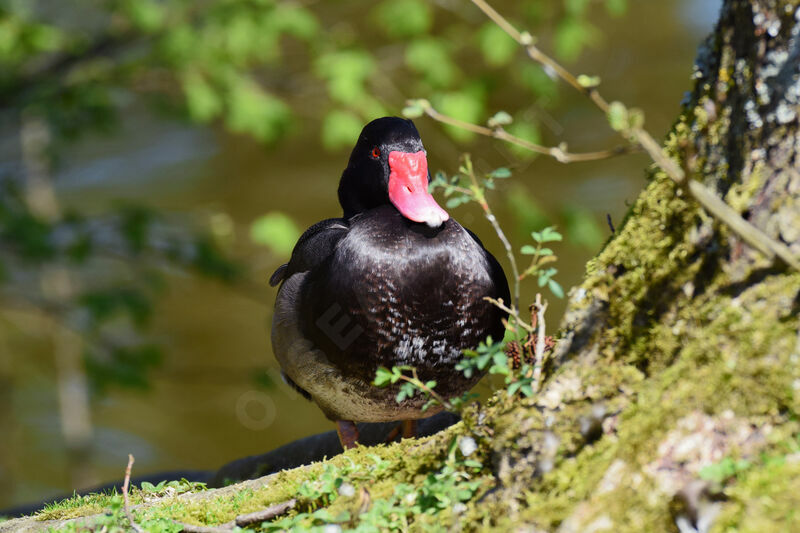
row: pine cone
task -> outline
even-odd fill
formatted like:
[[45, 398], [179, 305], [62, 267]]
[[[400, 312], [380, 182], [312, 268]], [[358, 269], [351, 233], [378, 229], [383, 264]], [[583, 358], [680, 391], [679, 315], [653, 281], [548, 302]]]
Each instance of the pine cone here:
[[522, 349], [520, 345], [517, 341], [512, 341], [506, 344], [505, 351], [506, 355], [511, 359], [511, 365], [514, 370], [519, 369], [521, 366]]

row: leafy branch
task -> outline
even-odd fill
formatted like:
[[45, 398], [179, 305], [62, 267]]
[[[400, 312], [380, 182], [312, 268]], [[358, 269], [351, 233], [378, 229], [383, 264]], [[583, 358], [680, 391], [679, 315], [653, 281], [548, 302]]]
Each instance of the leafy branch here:
[[[401, 366], [395, 366], [390, 369], [383, 367], [378, 368], [373, 384], [378, 387], [382, 387], [403, 381], [396, 399], [399, 404], [406, 399], [414, 397], [418, 391], [429, 397], [429, 401], [423, 406], [422, 410], [425, 411], [434, 405], [438, 404], [449, 410], [453, 410], [453, 405], [436, 392], [434, 390], [437, 383], [433, 380], [423, 382], [419, 377], [416, 368], [405, 365]], [[411, 372], [410, 376], [403, 372]]]
[[562, 240], [562, 236], [552, 227], [548, 227], [539, 232], [532, 233], [536, 246], [526, 245], [522, 247], [521, 254], [533, 256], [530, 266], [521, 272], [511, 243], [502, 229], [486, 197], [487, 190], [495, 189], [495, 180], [508, 178], [512, 175], [507, 168], [499, 168], [485, 174], [482, 178], [478, 177], [469, 154], [465, 154], [457, 175], [449, 176], [439, 171], [429, 186], [432, 191], [441, 188], [446, 199], [446, 207], [451, 208], [470, 202], [475, 202], [480, 206], [504, 247], [512, 272], [513, 279], [512, 300], [509, 307], [499, 300], [489, 299], [492, 303], [505, 311], [525, 329], [529, 329], [519, 315], [520, 282], [528, 276], [537, 276], [540, 288], [546, 285], [558, 297], [562, 299], [564, 292], [560, 285], [552, 278], [557, 272], [556, 268], [541, 269], [545, 264], [552, 263], [557, 259], [552, 250], [541, 246], [545, 243]]
[[[619, 101], [609, 102], [601, 96], [597, 88], [600, 80], [584, 75], [576, 77], [557, 62], [538, 48], [534, 37], [528, 32], [520, 32], [506, 19], [484, 0], [471, 0], [475, 5], [490, 19], [520, 45], [524, 47], [529, 57], [544, 67], [591, 100], [608, 118], [610, 126], [627, 140], [637, 143], [666, 174], [671, 179], [682, 188], [706, 210], [730, 228], [744, 241], [770, 259], [777, 257], [796, 270], [800, 271], [800, 261], [787, 246], [770, 237], [747, 221], [713, 192], [700, 182], [689, 178], [684, 170], [664, 152], [655, 140], [643, 127], [644, 117], [640, 111], [628, 108]], [[456, 127], [460, 124], [448, 122]]]
[[606, 159], [639, 151], [636, 145], [622, 145], [608, 150], [580, 153], [574, 153], [568, 152], [566, 143], [562, 143], [555, 147], [550, 147], [531, 142], [514, 135], [505, 130], [503, 126], [512, 123], [512, 118], [506, 111], [500, 111], [490, 118], [487, 126], [483, 126], [464, 121], [442, 113], [433, 107], [427, 99], [412, 99], [407, 101], [403, 114], [410, 118], [416, 118], [424, 114], [439, 122], [460, 128], [471, 132], [505, 141], [530, 151], [552, 157], [561, 163], [567, 163], [591, 161]]
[[[492, 226], [503, 245], [508, 259], [511, 266], [514, 279], [513, 293], [512, 297], [514, 309], [519, 307], [519, 269], [510, 242], [500, 226], [498, 221], [486, 199], [486, 190], [495, 188], [494, 180], [508, 178], [511, 174], [507, 168], [499, 168], [486, 175], [481, 182], [477, 177], [469, 154], [464, 154], [463, 162], [459, 169], [460, 175], [455, 176], [448, 180], [440, 173], [431, 184], [431, 189], [438, 187], [443, 187], [445, 196], [449, 197], [455, 193], [459, 193], [447, 201], [446, 206], [452, 208], [471, 200], [479, 204], [486, 218]], [[465, 176], [469, 182], [462, 184], [461, 176]]]
[[539, 287], [547, 286], [556, 297], [560, 298], [564, 298], [564, 291], [560, 284], [552, 278], [558, 272], [556, 268], [551, 267], [544, 269], [545, 265], [555, 262], [557, 259], [552, 249], [542, 246], [549, 242], [562, 241], [563, 237], [554, 227], [547, 227], [538, 232], [534, 231], [531, 235], [537, 245], [524, 245], [521, 249], [521, 254], [532, 256], [531, 264], [527, 269], [520, 274], [520, 280], [530, 276], [536, 276]]

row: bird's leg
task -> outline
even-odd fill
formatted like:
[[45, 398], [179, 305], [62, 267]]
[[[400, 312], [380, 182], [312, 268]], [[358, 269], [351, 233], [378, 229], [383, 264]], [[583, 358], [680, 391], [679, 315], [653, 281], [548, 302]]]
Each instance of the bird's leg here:
[[404, 420], [392, 429], [384, 441], [387, 444], [393, 442], [399, 435], [403, 438], [415, 438], [417, 435], [417, 420]]
[[354, 422], [345, 420], [338, 420], [336, 423], [337, 433], [339, 437], [343, 450], [348, 450], [356, 447], [359, 436], [357, 427]]
[[402, 438], [415, 438], [417, 435], [417, 420], [403, 420], [401, 424], [402, 426]]
[[387, 436], [384, 441], [385, 445], [393, 442], [401, 435], [402, 423], [396, 426], [391, 430]]

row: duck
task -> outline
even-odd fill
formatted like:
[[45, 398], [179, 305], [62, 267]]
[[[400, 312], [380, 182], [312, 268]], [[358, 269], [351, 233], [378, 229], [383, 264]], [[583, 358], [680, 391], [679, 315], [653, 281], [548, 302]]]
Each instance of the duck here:
[[273, 314], [271, 337], [273, 350], [286, 383], [319, 406], [326, 417], [335, 423], [343, 450], [358, 445], [357, 422], [400, 422], [404, 437], [414, 437], [415, 421], [436, 414], [443, 406], [426, 407], [427, 400], [420, 394], [397, 401], [397, 387], [377, 388], [373, 382], [379, 367], [413, 366], [421, 380], [436, 382], [435, 392], [446, 398], [462, 395], [482, 377], [478, 372], [468, 378], [455, 368], [464, 350], [473, 348], [489, 337], [500, 340], [505, 332], [504, 319], [508, 316], [486, 298], [509, 300], [509, 288], [503, 268], [475, 234], [455, 221], [430, 193], [427, 153], [412, 120], [396, 117], [382, 117], [369, 122], [361, 132], [339, 181], [338, 196], [343, 216], [323, 220], [306, 229], [294, 247], [288, 262], [278, 267], [270, 279], [270, 286], [279, 286]]

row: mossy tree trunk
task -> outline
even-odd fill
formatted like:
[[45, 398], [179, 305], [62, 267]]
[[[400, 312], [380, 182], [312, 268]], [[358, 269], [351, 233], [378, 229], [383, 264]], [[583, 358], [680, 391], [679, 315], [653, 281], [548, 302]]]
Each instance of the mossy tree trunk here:
[[[766, 260], [705, 212], [658, 169], [615, 236], [588, 266], [584, 283], [572, 292], [556, 352], [555, 367], [540, 396], [526, 406], [511, 409], [492, 420], [495, 463], [503, 489], [491, 495], [492, 515], [504, 517], [499, 524], [530, 524], [546, 530], [579, 531], [666, 531], [689, 528], [722, 530], [800, 531], [800, 459], [798, 439], [800, 408], [800, 272]], [[726, 0], [714, 33], [701, 47], [693, 74], [694, 89], [666, 143], [667, 153], [681, 163], [689, 175], [704, 182], [759, 228], [800, 255], [800, 13], [799, 2]]]

